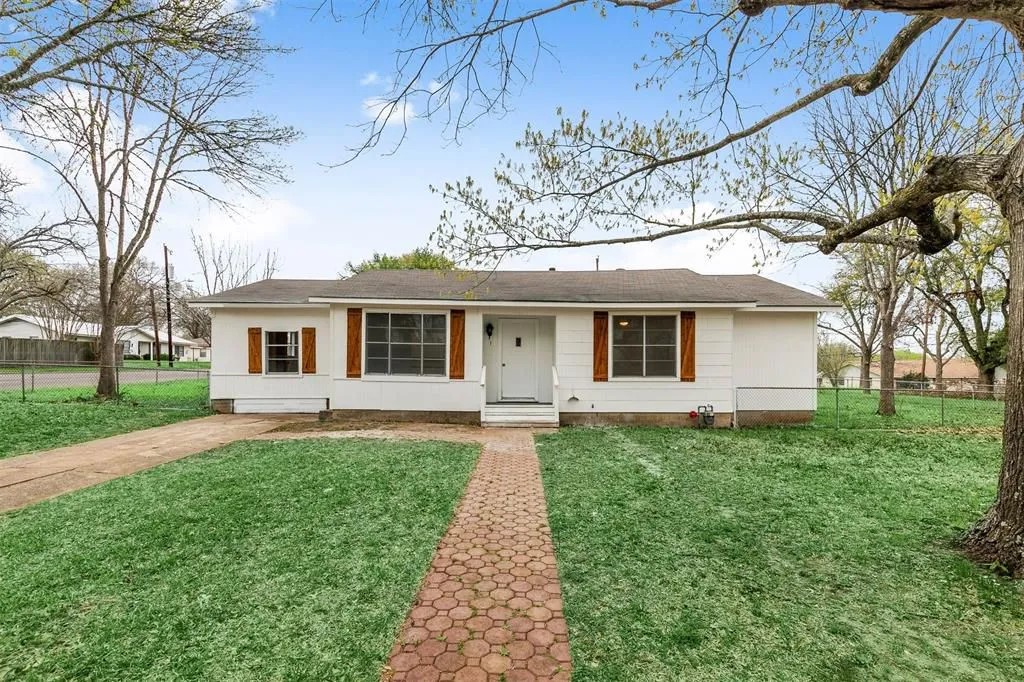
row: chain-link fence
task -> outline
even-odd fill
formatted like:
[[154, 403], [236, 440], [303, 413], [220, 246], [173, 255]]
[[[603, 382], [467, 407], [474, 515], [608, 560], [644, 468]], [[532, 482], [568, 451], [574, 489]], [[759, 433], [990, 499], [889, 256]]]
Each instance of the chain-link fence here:
[[[0, 401], [43, 402], [79, 402], [96, 400], [96, 392], [101, 368], [94, 364], [0, 364]], [[160, 367], [139, 368], [138, 367], [113, 367], [118, 388], [117, 400], [123, 403], [170, 410], [205, 410], [209, 403], [209, 371], [205, 369], [191, 369]]]
[[1002, 427], [1004, 407], [1004, 386], [963, 385], [935, 388], [920, 385], [916, 387], [903, 386], [892, 389], [865, 389], [849, 387], [748, 387], [736, 389], [735, 424], [743, 428], [787, 424], [803, 424], [819, 428], [884, 430], [946, 428], [969, 430], [997, 430]]

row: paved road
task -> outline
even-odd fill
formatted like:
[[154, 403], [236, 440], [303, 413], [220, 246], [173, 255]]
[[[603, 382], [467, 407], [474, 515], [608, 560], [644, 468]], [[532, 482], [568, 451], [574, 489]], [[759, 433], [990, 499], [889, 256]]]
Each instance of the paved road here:
[[[95, 386], [98, 382], [99, 370], [33, 372], [26, 369], [25, 378], [26, 389], [63, 388], [73, 388]], [[120, 385], [159, 383], [187, 380], [208, 379], [209, 370], [186, 370], [120, 369], [119, 374]], [[9, 390], [22, 390], [22, 377], [19, 371], [10, 372], [5, 369], [0, 375], [0, 391]]]

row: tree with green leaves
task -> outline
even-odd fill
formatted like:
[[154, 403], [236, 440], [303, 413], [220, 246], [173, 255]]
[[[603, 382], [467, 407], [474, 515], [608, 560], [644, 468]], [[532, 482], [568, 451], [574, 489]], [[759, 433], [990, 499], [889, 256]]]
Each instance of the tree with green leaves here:
[[348, 262], [345, 269], [348, 276], [371, 270], [455, 270], [455, 262], [440, 252], [435, 252], [422, 247], [400, 255], [392, 255], [375, 252], [372, 257], [355, 264]]
[[1009, 233], [1007, 223], [989, 202], [973, 202], [960, 210], [963, 233], [961, 239], [944, 251], [923, 261], [920, 266], [920, 289], [930, 302], [947, 316], [955, 329], [962, 351], [975, 363], [982, 392], [992, 394], [996, 369], [1007, 362], [1007, 337], [1005, 325], [1009, 315], [1010, 270]]
[[822, 379], [827, 380], [830, 386], [837, 387], [843, 385], [843, 371], [856, 365], [857, 356], [852, 346], [845, 343], [826, 340], [821, 340], [818, 345], [817, 352], [817, 366], [818, 372]]
[[832, 280], [822, 287], [822, 291], [826, 298], [838, 304], [840, 308], [837, 313], [831, 314], [819, 321], [819, 328], [845, 339], [856, 351], [860, 372], [859, 387], [866, 391], [871, 389], [871, 365], [878, 352], [880, 337], [880, 326], [875, 301], [863, 288], [851, 268], [842, 265], [834, 274]]
[[[635, 60], [644, 70], [639, 85], [678, 93], [681, 107], [649, 122], [623, 115], [595, 122], [587, 112], [563, 117], [547, 132], [529, 126], [513, 154], [498, 161], [491, 188], [470, 180], [446, 184], [440, 190], [449, 205], [441, 216], [438, 238], [457, 260], [496, 261], [508, 253], [654, 241], [704, 231], [754, 230], [785, 245], [810, 245], [829, 255], [845, 244], [899, 245], [923, 254], [937, 254], [958, 241], [963, 231], [959, 216], [944, 209], [974, 194], [992, 199], [1008, 222], [1011, 245], [1008, 332], [1008, 368], [1002, 466], [994, 504], [964, 539], [967, 554], [1024, 577], [1024, 134], [1021, 51], [1024, 44], [1024, 0], [558, 0], [523, 9], [511, 0], [495, 0], [486, 4], [411, 0], [403, 4], [404, 36], [423, 36], [400, 50], [394, 88], [379, 108], [356, 155], [381, 142], [386, 125], [405, 111], [410, 98], [425, 98], [425, 116], [446, 116], [455, 131], [487, 113], [500, 114], [531, 71], [530, 61], [552, 49], [543, 39], [544, 20], [587, 7], [632, 26], [650, 27], [653, 47]], [[858, 98], [874, 98], [895, 72], [910, 65], [918, 70], [921, 91], [933, 90], [955, 106], [956, 123], [968, 127], [983, 124], [1000, 133], [983, 149], [937, 144], [913, 177], [875, 203], [858, 207], [855, 215], [795, 199], [833, 185], [827, 168], [795, 166], [783, 176], [758, 162], [767, 154], [784, 161], [789, 149], [776, 124], [807, 119], [810, 112], [844, 92]], [[665, 209], [689, 202], [694, 192], [722, 208], [693, 221]], [[686, 170], [698, 159], [722, 170], [696, 189], [689, 184]], [[854, 167], [878, 140], [867, 138], [843, 168]], [[768, 76], [781, 85], [775, 94], [760, 87]], [[896, 234], [887, 226], [904, 223], [908, 229]], [[952, 73], [968, 74], [951, 82], [944, 77]]]

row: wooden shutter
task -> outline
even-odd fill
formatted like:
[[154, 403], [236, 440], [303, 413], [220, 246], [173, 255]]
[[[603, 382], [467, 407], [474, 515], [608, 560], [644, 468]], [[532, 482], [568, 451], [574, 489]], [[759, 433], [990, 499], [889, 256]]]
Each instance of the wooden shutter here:
[[362, 353], [362, 308], [348, 308], [347, 313], [347, 350], [346, 373], [347, 378], [361, 378]]
[[686, 382], [695, 382], [695, 311], [681, 311], [680, 316], [680, 380]]
[[607, 311], [594, 311], [593, 316], [594, 323], [593, 340], [593, 381], [598, 382], [608, 381], [608, 350], [609, 316]]
[[449, 373], [449, 378], [455, 380], [463, 380], [465, 376], [465, 310], [452, 309], [450, 313], [450, 320]]
[[301, 329], [302, 359], [302, 374], [316, 374], [316, 329], [311, 327], [305, 327]]
[[250, 327], [248, 330], [248, 373], [253, 374], [262, 374], [262, 329], [257, 327]]

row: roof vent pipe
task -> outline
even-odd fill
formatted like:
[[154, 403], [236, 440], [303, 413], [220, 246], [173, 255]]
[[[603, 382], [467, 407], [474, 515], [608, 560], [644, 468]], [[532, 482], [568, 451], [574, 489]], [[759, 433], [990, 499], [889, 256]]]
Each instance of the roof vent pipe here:
[[551, 272], [552, 272], [556, 271], [556, 268], [554, 267], [550, 267], [547, 269]]

